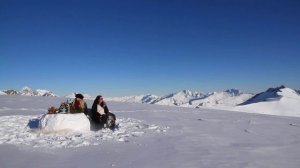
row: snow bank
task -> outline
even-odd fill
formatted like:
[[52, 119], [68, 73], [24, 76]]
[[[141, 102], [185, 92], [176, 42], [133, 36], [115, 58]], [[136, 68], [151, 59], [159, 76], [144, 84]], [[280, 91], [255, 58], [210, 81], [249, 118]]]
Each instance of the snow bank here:
[[47, 114], [42, 117], [40, 121], [40, 126], [43, 131], [46, 132], [72, 131], [81, 132], [89, 131], [90, 129], [90, 124], [89, 120], [84, 113], [81, 113], [77, 114]]
[[[0, 121], [1, 125], [0, 130], [0, 144], [24, 145], [33, 147], [54, 148], [72, 148], [95, 145], [100, 145], [107, 141], [113, 142], [124, 143], [131, 142], [133, 138], [137, 138], [146, 134], [155, 133], [163, 133], [167, 131], [168, 127], [161, 127], [157, 125], [143, 123], [143, 121], [130, 118], [121, 118], [117, 119], [116, 123], [118, 127], [113, 131], [109, 129], [104, 129], [96, 131], [89, 131], [90, 128], [85, 119], [81, 115], [69, 114], [64, 115], [60, 114], [58, 115], [47, 115], [42, 117], [17, 115], [13, 116], [1, 116]], [[43, 121], [43, 129], [39, 129], [41, 117]], [[80, 130], [78, 131], [69, 131], [70, 127], [74, 130]], [[48, 129], [48, 133], [44, 131]], [[69, 130], [66, 133], [65, 130]]]

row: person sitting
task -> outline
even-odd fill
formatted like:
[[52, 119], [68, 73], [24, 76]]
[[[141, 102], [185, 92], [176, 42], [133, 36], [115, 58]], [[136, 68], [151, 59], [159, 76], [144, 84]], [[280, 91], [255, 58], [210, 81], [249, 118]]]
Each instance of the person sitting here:
[[[107, 126], [111, 128], [115, 126], [115, 122], [116, 118], [114, 114], [109, 112], [107, 105], [103, 99], [104, 98], [100, 95], [98, 95], [95, 99], [91, 109], [92, 115], [92, 121], [93, 121], [98, 124], [100, 124], [103, 128], [104, 126], [104, 124], [108, 124]], [[112, 120], [109, 120], [113, 123], [109, 123], [107, 122], [109, 117], [112, 117]]]
[[81, 94], [76, 94], [75, 97], [74, 101], [73, 101], [71, 106], [70, 109], [70, 113], [82, 113], [82, 112], [86, 114], [87, 116], [88, 111], [86, 102], [82, 99], [84, 99], [84, 96]]

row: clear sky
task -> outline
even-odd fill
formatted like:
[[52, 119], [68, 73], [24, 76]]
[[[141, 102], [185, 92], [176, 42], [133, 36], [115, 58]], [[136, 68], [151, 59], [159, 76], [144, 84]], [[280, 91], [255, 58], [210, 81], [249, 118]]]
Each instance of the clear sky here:
[[27, 0], [0, 0], [0, 89], [20, 89], [25, 85], [35, 89], [48, 89], [59, 95], [65, 95], [75, 91], [87, 93], [91, 95], [117, 96], [134, 95], [149, 93], [161, 95], [185, 89], [204, 92], [224, 90], [230, 88], [238, 88], [245, 92], [258, 92], [281, 84], [300, 90], [300, 0], [195, 0], [99, 0], [95, 1], [83, 0], [39, 0], [35, 1]]

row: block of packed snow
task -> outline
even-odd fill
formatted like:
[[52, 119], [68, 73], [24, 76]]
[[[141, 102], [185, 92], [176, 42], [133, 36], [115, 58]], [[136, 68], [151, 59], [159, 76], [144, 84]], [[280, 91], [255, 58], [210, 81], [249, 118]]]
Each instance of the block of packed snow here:
[[90, 124], [89, 120], [85, 115], [84, 113], [81, 113], [77, 114], [47, 114], [40, 118], [40, 128], [45, 132], [56, 132], [67, 131], [82, 132], [89, 131], [90, 129]]

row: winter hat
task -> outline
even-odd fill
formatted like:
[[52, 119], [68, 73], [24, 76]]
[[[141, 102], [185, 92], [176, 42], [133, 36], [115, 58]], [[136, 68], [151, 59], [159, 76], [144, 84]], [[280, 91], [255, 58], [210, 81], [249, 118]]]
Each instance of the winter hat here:
[[84, 99], [84, 96], [81, 94], [76, 94], [75, 97], [77, 98]]

